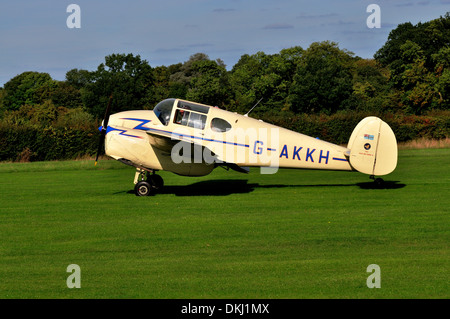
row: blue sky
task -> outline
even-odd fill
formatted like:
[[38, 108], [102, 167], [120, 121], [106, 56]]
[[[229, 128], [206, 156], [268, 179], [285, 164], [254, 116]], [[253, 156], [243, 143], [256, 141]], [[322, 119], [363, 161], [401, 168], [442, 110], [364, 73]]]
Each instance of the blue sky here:
[[[253, 54], [260, 51], [270, 54], [278, 53], [281, 49], [299, 45], [305, 49], [313, 42], [329, 40], [363, 58], [370, 58], [386, 41], [390, 31], [400, 23], [409, 22], [413, 23], [424, 22], [443, 16], [450, 8], [450, 0], [317, 0], [313, 1], [293, 0], [170, 0], [161, 1], [124, 0], [22, 0], [14, 1], [0, 0], [0, 86], [16, 75], [26, 71], [48, 72], [55, 80], [63, 80], [67, 71], [73, 68], [95, 70], [107, 55], [114, 53], [133, 53], [148, 61], [151, 66], [169, 65], [188, 60], [191, 55], [198, 52], [206, 53], [211, 59], [221, 58], [230, 70], [243, 54]], [[72, 2], [81, 8], [81, 29], [67, 28], [66, 21], [70, 14], [65, 11]], [[381, 28], [368, 29], [366, 21], [370, 14], [366, 12], [368, 4], [378, 4], [381, 10]]]

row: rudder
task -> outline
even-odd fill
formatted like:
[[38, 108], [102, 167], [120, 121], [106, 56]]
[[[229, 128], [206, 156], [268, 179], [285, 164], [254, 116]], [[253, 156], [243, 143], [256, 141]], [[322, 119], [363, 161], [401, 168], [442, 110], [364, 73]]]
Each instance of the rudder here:
[[387, 123], [376, 117], [366, 117], [356, 126], [349, 140], [348, 147], [350, 150], [349, 160], [352, 167], [362, 173], [377, 176], [386, 175], [390, 173], [396, 168], [398, 155], [396, 138], [394, 133]]

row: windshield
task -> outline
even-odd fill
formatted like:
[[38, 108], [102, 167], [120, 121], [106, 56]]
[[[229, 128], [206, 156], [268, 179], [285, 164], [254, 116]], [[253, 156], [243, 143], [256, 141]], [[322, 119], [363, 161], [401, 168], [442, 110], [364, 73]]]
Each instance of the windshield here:
[[158, 119], [162, 122], [161, 123], [167, 126], [170, 121], [170, 118], [175, 99], [167, 99], [157, 104], [153, 110]]

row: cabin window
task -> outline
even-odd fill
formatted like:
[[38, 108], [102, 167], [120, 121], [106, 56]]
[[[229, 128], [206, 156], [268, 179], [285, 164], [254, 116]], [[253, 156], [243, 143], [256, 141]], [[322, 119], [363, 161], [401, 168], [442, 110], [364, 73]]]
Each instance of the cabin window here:
[[170, 121], [170, 118], [174, 103], [175, 99], [166, 99], [156, 105], [153, 111], [159, 120], [162, 124], [167, 126]]
[[188, 126], [191, 127], [200, 129], [204, 129], [206, 120], [206, 115], [201, 114], [197, 113], [191, 112], [188, 123]]
[[183, 110], [185, 109], [177, 109], [174, 120], [174, 123], [199, 129], [204, 129], [206, 121], [206, 115], [194, 112]]
[[232, 128], [230, 123], [220, 118], [213, 118], [211, 122], [211, 129], [216, 132], [226, 132], [230, 130]]
[[187, 125], [190, 113], [190, 112], [182, 110], [177, 110], [176, 113], [174, 122], [177, 124], [185, 125], [185, 126]]

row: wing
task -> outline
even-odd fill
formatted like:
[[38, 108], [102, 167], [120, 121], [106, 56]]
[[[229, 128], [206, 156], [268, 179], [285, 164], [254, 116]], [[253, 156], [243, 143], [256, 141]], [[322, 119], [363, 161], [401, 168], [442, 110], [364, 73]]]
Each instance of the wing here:
[[173, 135], [173, 134], [161, 130], [155, 131], [151, 130], [153, 131], [146, 131], [146, 132], [149, 136], [149, 140], [151, 145], [156, 148], [166, 152], [170, 153], [174, 145], [178, 143], [182, 139], [175, 139]]
[[[192, 137], [187, 135], [169, 132], [170, 131], [158, 130], [149, 130], [145, 132], [149, 135], [150, 144], [154, 147], [170, 154], [172, 150], [175, 145], [181, 142], [185, 143], [184, 147], [189, 144], [190, 144], [192, 152], [191, 153], [192, 159], [195, 159], [195, 151], [199, 152], [201, 150], [202, 154], [199, 156], [203, 156], [203, 154], [211, 154], [212, 157], [207, 160], [210, 161], [214, 161], [219, 166], [232, 169], [238, 172], [243, 173], [249, 173], [249, 169], [246, 167], [241, 167], [233, 163], [229, 163], [219, 160], [218, 156], [208, 148], [199, 143], [196, 143]], [[209, 152], [204, 152], [206, 148]], [[192, 146], [198, 146], [196, 148]]]
[[[198, 139], [198, 142], [192, 135], [176, 133], [162, 130], [150, 130], [146, 131], [149, 136], [149, 141], [152, 146], [167, 153], [170, 157], [174, 151], [174, 154], [186, 157], [190, 154], [192, 162], [198, 162], [199, 159], [209, 164], [219, 162], [217, 155], [212, 152], [209, 148], [201, 144], [202, 139]], [[210, 156], [206, 159], [205, 159], [206, 155]]]

